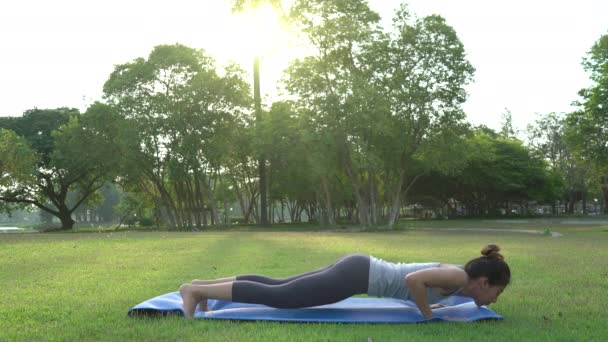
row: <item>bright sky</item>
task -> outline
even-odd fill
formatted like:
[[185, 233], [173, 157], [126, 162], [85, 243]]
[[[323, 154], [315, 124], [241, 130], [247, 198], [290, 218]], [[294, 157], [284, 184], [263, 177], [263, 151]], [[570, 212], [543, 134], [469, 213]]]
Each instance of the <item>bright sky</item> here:
[[[179, 43], [196, 48], [204, 48], [221, 63], [231, 59], [241, 63], [246, 71], [251, 71], [251, 29], [247, 28], [245, 19], [232, 17], [227, 0], [175, 0], [169, 1], [103, 0], [22, 0], [0, 2], [0, 116], [17, 115], [30, 108], [76, 107], [84, 110], [88, 104], [101, 98], [102, 87], [116, 64], [122, 64], [138, 57], [146, 57], [155, 45]], [[539, 113], [571, 111], [570, 103], [577, 98], [577, 91], [589, 84], [589, 79], [579, 63], [595, 41], [608, 32], [608, 0], [515, 0], [503, 1], [465, 0], [409, 0], [410, 10], [419, 16], [435, 13], [442, 15], [455, 30], [464, 44], [469, 59], [476, 69], [475, 82], [467, 88], [470, 96], [464, 107], [470, 122], [498, 128], [501, 114], [507, 108], [512, 112], [515, 128], [523, 129]], [[275, 45], [266, 47], [262, 67], [262, 91], [270, 101], [282, 69], [287, 66], [287, 61], [301, 55], [305, 49], [297, 44], [289, 43], [285, 34], [274, 34]], [[369, 0], [370, 7], [380, 13], [386, 23], [390, 23], [393, 12], [402, 1], [396, 0]]]

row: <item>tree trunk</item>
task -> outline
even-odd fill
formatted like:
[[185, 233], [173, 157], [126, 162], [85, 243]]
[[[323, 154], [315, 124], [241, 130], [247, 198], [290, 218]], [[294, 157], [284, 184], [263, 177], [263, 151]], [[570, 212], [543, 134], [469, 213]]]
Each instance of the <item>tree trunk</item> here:
[[399, 173], [399, 177], [396, 186], [394, 190], [393, 199], [389, 215], [388, 226], [391, 230], [397, 221], [399, 216], [399, 212], [401, 205], [400, 197], [405, 175], [403, 168]]
[[604, 214], [608, 214], [608, 176], [604, 177], [601, 177], [601, 187], [604, 199], [604, 208], [603, 212]]
[[201, 178], [199, 175], [199, 171], [195, 169], [194, 174], [194, 186], [195, 210], [194, 214], [195, 218], [195, 224], [198, 229], [202, 229], [202, 218], [201, 216], [203, 208], [204, 198], [201, 189]]
[[230, 214], [228, 201], [224, 201], [224, 224], [229, 227], [231, 226], [231, 219]]
[[326, 226], [327, 224], [327, 214], [324, 212], [326, 211], [321, 203], [320, 196], [318, 190], [317, 192], [316, 190], [315, 195], [317, 206], [319, 208], [317, 218], [318, 223], [322, 226]]
[[321, 178], [321, 183], [324, 195], [325, 209], [325, 210], [327, 214], [327, 223], [332, 226], [335, 226], [336, 222], [335, 221], [334, 212], [331, 199], [331, 195], [329, 189], [327, 177], [324, 174]]
[[286, 202], [287, 209], [290, 217], [290, 222], [295, 222], [296, 213], [297, 201], [293, 201], [293, 203], [291, 200], [287, 199]]
[[[401, 199], [400, 197], [401, 193], [401, 189], [403, 185], [405, 179], [405, 175], [404, 171], [401, 171], [399, 180], [397, 184], [397, 188], [395, 189], [395, 193], [393, 197], [394, 199], [390, 215], [389, 222], [389, 228], [393, 228], [394, 224], [398, 221], [400, 208], [401, 208]], [[415, 176], [403, 192], [404, 198], [408, 194], [410, 190], [415, 183], [421, 176], [425, 174], [425, 171]]]
[[206, 192], [207, 198], [209, 198], [209, 202], [211, 209], [211, 217], [212, 225], [214, 225], [220, 222], [219, 214], [217, 208], [217, 204], [215, 196], [215, 184], [216, 180], [213, 180], [214, 184], [214, 188], [211, 187], [210, 181], [210, 182], [203, 187], [205, 192]]
[[244, 222], [242, 223], [247, 224], [248, 222], [248, 214], [246, 214], [246, 211], [248, 211], [248, 207], [247, 209], [246, 207], [242, 193], [236, 181], [232, 180], [233, 186], [235, 190], [239, 204], [241, 211], [242, 215], [243, 213]]
[[165, 188], [161, 180], [157, 178], [153, 180], [156, 187], [161, 196], [160, 202], [163, 209], [165, 209], [165, 216], [168, 220], [169, 227], [174, 229], [177, 228], [181, 228], [181, 220], [178, 213], [173, 201], [170, 195]]
[[370, 219], [371, 225], [376, 226], [378, 223], [378, 219], [377, 196], [377, 188], [375, 182], [375, 178], [374, 173], [370, 172], [369, 175], [369, 192], [370, 214]]
[[75, 222], [72, 218], [71, 215], [70, 211], [64, 206], [60, 206], [58, 209], [58, 214], [57, 216], [60, 220], [62, 224], [62, 229], [68, 230], [72, 229]]
[[583, 215], [586, 215], [587, 213], [587, 207], [586, 209], [587, 202], [586, 195], [586, 191], [583, 190], [582, 193], [582, 211]]
[[[258, 161], [259, 184], [261, 213], [260, 225], [264, 226], [268, 225], [267, 209], [266, 184], [265, 159], [264, 154], [260, 153]], [[262, 119], [261, 103], [260, 84], [259, 61], [259, 56], [254, 56], [254, 97], [256, 121], [257, 127], [260, 127]]]
[[[369, 205], [364, 197], [361, 192], [361, 188], [357, 179], [357, 175], [355, 175], [352, 167], [350, 158], [350, 154], [351, 153], [347, 152], [348, 155], [345, 158], [345, 168], [353, 186], [354, 191], [356, 200], [358, 205], [358, 209], [359, 223], [364, 227], [368, 227], [372, 225], [369, 219]], [[350, 147], [346, 146], [345, 148], [347, 149]]]

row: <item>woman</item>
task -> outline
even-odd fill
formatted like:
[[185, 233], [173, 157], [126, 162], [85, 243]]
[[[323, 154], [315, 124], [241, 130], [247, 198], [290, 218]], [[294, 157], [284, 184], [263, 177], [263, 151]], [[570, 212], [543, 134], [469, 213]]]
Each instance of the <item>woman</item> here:
[[262, 304], [277, 308], [303, 308], [334, 303], [359, 294], [366, 294], [370, 296], [389, 297], [414, 301], [425, 318], [433, 317], [432, 309], [440, 300], [455, 294], [472, 298], [478, 306], [494, 303], [510, 281], [510, 270], [503, 257], [498, 246], [491, 244], [483, 248], [481, 252], [482, 256], [469, 261], [464, 267], [455, 265], [438, 263], [391, 263], [364, 254], [349, 254], [326, 268], [283, 279], [278, 279], [257, 275], [245, 275], [213, 280], [195, 280], [180, 287], [186, 317], [193, 317], [198, 303], [201, 310], [207, 311], [207, 299], [218, 299], [246, 303]]

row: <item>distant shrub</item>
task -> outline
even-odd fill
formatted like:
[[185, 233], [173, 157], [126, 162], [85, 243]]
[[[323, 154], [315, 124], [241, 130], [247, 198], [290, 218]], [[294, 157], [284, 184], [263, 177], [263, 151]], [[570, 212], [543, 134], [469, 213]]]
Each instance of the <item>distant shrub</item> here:
[[153, 218], [149, 217], [142, 217], [137, 221], [139, 221], [139, 225], [143, 227], [149, 227], [154, 225], [155, 223]]

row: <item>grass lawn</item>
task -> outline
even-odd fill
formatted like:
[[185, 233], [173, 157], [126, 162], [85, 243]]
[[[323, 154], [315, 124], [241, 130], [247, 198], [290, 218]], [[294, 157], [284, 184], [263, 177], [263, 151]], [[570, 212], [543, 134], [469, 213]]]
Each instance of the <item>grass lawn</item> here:
[[[571, 225], [554, 228], [540, 222], [535, 229], [551, 228], [565, 234], [561, 238], [517, 233], [440, 231], [404, 229], [396, 232], [358, 233], [307, 231], [300, 229], [293, 231], [241, 231], [237, 230], [184, 233], [122, 231], [92, 233], [0, 234], [0, 340], [136, 340], [291, 341], [369, 341], [440, 340], [500, 340], [601, 341], [608, 337], [608, 230], [606, 226]], [[187, 320], [177, 317], [157, 319], [130, 319], [126, 312], [136, 304], [152, 297], [176, 290], [181, 284], [196, 278], [213, 278], [245, 273], [259, 273], [271, 276], [286, 276], [325, 266], [348, 252], [364, 252], [392, 261], [437, 261], [463, 263], [479, 254], [480, 247], [491, 242], [500, 244], [513, 272], [512, 284], [492, 307], [506, 319], [498, 322], [410, 324], [312, 324]], [[482, 223], [459, 221], [454, 227], [480, 227]]]

